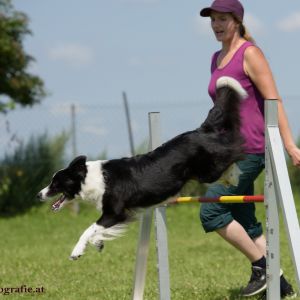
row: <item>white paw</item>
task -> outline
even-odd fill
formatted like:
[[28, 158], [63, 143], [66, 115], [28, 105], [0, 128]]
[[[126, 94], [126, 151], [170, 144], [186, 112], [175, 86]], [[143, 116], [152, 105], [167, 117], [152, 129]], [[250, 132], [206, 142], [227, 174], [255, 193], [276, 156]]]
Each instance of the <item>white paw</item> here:
[[77, 260], [79, 258], [84, 254], [85, 246], [80, 245], [76, 245], [71, 254], [69, 258], [71, 259], [69, 260]]

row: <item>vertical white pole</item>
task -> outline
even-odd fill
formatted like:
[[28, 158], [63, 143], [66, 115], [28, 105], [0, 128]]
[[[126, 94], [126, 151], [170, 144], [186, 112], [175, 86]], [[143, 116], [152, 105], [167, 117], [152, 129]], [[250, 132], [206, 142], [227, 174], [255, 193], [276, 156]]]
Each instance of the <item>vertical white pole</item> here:
[[170, 300], [170, 284], [169, 271], [168, 248], [167, 232], [166, 219], [166, 207], [162, 207], [155, 208], [155, 218], [156, 240], [157, 257], [158, 261], [157, 263], [158, 269], [158, 274], [159, 290], [160, 300]]
[[[286, 232], [288, 239], [291, 253], [294, 265], [298, 287], [298, 291], [300, 288], [300, 231], [298, 218], [291, 187], [282, 143], [278, 127], [274, 126], [270, 126], [268, 129], [268, 142], [270, 146], [269, 151], [273, 173], [274, 181], [274, 185], [276, 188], [276, 194], [279, 202], [281, 206], [282, 213], [285, 225]], [[272, 102], [268, 105], [272, 106]]]
[[[142, 300], [144, 292], [146, 278], [147, 262], [151, 229], [153, 210], [148, 208], [142, 217], [140, 229], [140, 234], [137, 251], [134, 286], [133, 295], [133, 300]], [[157, 246], [159, 277], [159, 284], [161, 299], [167, 300], [169, 299], [167, 290], [169, 290], [168, 280], [169, 276], [168, 261], [168, 255], [165, 220], [165, 211], [158, 207], [155, 211]], [[161, 144], [160, 116], [158, 112], [149, 113], [150, 144], [150, 150], [153, 150]]]
[[[170, 300], [170, 288], [169, 271], [168, 248], [167, 232], [166, 219], [166, 208], [162, 206], [155, 209], [155, 220], [156, 242], [157, 257], [158, 261], [157, 264], [158, 268], [158, 272], [159, 292], [160, 300]], [[156, 124], [156, 127], [152, 126], [152, 141], [151, 146], [152, 144], [153, 149], [157, 147], [161, 144], [160, 137], [160, 124], [159, 115], [153, 113], [151, 119], [153, 124]]]
[[279, 227], [279, 218], [275, 188], [272, 165], [270, 155], [270, 150], [271, 146], [269, 142], [268, 129], [271, 127], [278, 127], [277, 100], [265, 100], [265, 133], [266, 137], [265, 142], [265, 190], [264, 192], [265, 196], [266, 218], [266, 228], [267, 250], [267, 300], [280, 300], [280, 250]]
[[[168, 249], [167, 231], [166, 222], [166, 207], [159, 207], [154, 209], [155, 221], [156, 242], [158, 275], [159, 291], [159, 300], [170, 300], [170, 289], [169, 272]], [[156, 148], [161, 145], [161, 136], [160, 117], [159, 113], [150, 113], [150, 128], [151, 146], [152, 150]]]
[[144, 291], [146, 278], [147, 266], [147, 262], [149, 250], [149, 246], [151, 229], [153, 210], [151, 209], [147, 209], [141, 218], [140, 229], [139, 239], [137, 249], [136, 260], [134, 280], [133, 295], [133, 300], [143, 300]]

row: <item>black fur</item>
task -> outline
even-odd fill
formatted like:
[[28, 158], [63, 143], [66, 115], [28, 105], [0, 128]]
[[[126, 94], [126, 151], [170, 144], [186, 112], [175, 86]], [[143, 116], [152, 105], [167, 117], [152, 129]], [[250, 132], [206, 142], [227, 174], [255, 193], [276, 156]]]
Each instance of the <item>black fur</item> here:
[[190, 179], [196, 179], [204, 183], [210, 183], [216, 181], [231, 164], [243, 158], [243, 141], [240, 135], [239, 105], [240, 97], [235, 91], [227, 87], [223, 87], [217, 91], [217, 100], [214, 106], [210, 111], [207, 118], [200, 128], [182, 134], [170, 140], [153, 151], [146, 154], [130, 158], [114, 159], [103, 164], [103, 169], [106, 189], [103, 198], [103, 214], [96, 224], [108, 227], [120, 222], [124, 222], [131, 216], [131, 211], [143, 207], [149, 207], [157, 204], [178, 193], [185, 183]]

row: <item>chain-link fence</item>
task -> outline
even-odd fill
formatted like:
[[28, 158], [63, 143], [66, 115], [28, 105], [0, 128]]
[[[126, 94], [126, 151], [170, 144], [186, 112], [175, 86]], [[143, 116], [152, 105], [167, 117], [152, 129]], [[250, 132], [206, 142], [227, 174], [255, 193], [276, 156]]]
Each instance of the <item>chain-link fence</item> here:
[[[6, 153], [11, 153], [19, 144], [28, 140], [31, 135], [35, 136], [47, 133], [51, 136], [65, 132], [69, 134], [69, 139], [66, 149], [66, 157], [71, 158], [76, 154], [86, 154], [92, 159], [105, 152], [109, 158], [131, 155], [128, 131], [124, 106], [121, 98], [119, 104], [44, 104], [30, 108], [15, 110], [6, 115], [0, 115], [0, 158]], [[193, 101], [180, 101], [174, 102], [154, 101], [150, 103], [129, 103], [134, 145], [136, 149], [148, 140], [148, 112], [157, 111], [161, 113], [161, 127], [163, 141], [185, 131], [194, 129], [204, 120], [212, 104], [209, 99], [202, 99]], [[295, 138], [299, 137], [300, 124], [298, 114], [299, 116], [300, 107], [294, 97], [285, 99], [285, 106], [291, 127]]]

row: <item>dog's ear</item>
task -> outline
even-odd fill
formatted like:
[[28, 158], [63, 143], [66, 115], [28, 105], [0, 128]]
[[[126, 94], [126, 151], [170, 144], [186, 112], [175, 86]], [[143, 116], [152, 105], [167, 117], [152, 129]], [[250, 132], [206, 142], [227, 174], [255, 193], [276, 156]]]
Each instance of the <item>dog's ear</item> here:
[[74, 159], [73, 160], [69, 165], [69, 168], [76, 168], [81, 166], [85, 166], [86, 161], [87, 157], [83, 155], [79, 156]]
[[68, 168], [70, 169], [70, 170], [72, 174], [75, 174], [80, 176], [80, 177], [84, 178], [87, 172], [86, 161], [87, 157], [82, 155], [77, 157], [69, 164]]

